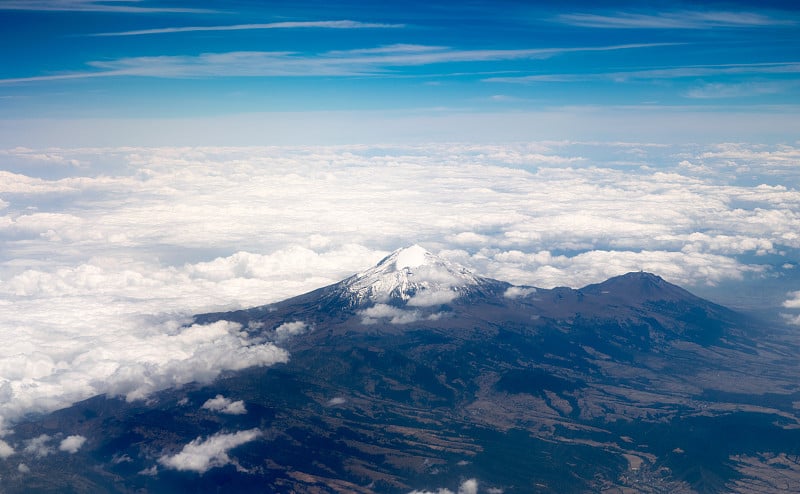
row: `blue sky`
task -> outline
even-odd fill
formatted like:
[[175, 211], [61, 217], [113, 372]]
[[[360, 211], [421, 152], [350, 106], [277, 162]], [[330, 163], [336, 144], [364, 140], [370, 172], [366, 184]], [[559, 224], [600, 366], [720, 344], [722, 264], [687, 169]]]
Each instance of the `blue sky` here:
[[[92, 141], [68, 132], [95, 133], [101, 142], [155, 144], [161, 137], [195, 145], [205, 141], [258, 144], [259, 136], [242, 130], [251, 125], [266, 125], [276, 144], [304, 140], [296, 135], [311, 127], [306, 141], [359, 142], [357, 133], [377, 142], [398, 137], [421, 140], [472, 138], [487, 134], [491, 139], [572, 138], [614, 138], [608, 127], [620, 127], [618, 138], [650, 128], [642, 138], [667, 134], [679, 140], [702, 129], [725, 128], [716, 139], [756, 134], [760, 140], [785, 141], [796, 135], [795, 113], [800, 94], [800, 11], [789, 2], [680, 3], [676, 2], [561, 2], [557, 5], [517, 1], [467, 2], [319, 2], [64, 0], [0, 0], [0, 104], [2, 144], [35, 144], [34, 139], [54, 142], [68, 138]], [[498, 116], [514, 113], [506, 128], [495, 123]], [[335, 123], [343, 118], [355, 122], [346, 133]], [[199, 143], [176, 131], [174, 127], [189, 128]], [[214, 133], [212, 121], [223, 117], [225, 124]], [[289, 122], [283, 132], [275, 120]], [[731, 118], [742, 123], [729, 129]]]

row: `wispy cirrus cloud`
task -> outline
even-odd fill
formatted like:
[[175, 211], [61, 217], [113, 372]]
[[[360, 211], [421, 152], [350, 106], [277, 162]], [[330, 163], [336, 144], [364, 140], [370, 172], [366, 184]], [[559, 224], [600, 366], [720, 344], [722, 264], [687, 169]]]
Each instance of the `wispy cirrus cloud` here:
[[770, 82], [748, 82], [731, 84], [727, 83], [708, 83], [691, 89], [686, 92], [685, 96], [689, 98], [702, 99], [737, 98], [781, 93], [789, 87], [786, 83]]
[[178, 7], [153, 7], [140, 5], [142, 0], [9, 0], [0, 2], [0, 10], [43, 11], [103, 12], [130, 13], [213, 13], [217, 11], [211, 9]]
[[605, 80], [620, 82], [635, 80], [648, 80], [705, 77], [747, 75], [769, 75], [784, 74], [788, 75], [800, 73], [800, 62], [788, 62], [741, 64], [699, 65], [629, 71], [622, 71], [598, 73], [572, 73], [542, 74], [523, 76], [513, 76], [495, 77], [483, 79], [484, 82], [520, 83], [522, 84], [544, 82], [579, 82]]
[[135, 30], [116, 32], [108, 32], [91, 34], [90, 36], [104, 37], [119, 36], [135, 36], [165, 34], [195, 32], [235, 31], [248, 30], [281, 29], [372, 29], [403, 28], [404, 24], [369, 23], [349, 20], [329, 20], [327, 21], [296, 21], [265, 23], [257, 23], [226, 25], [200, 26], [185, 26]]
[[553, 19], [557, 22], [580, 27], [614, 29], [705, 29], [714, 27], [737, 28], [744, 28], [786, 26], [795, 25], [796, 21], [753, 12], [707, 11], [676, 11], [674, 12], [642, 13], [620, 12], [612, 14], [579, 13], [561, 14]]
[[18, 78], [0, 79], [0, 84], [5, 84], [100, 77], [115, 77], [126, 76], [170, 78], [235, 77], [274, 77], [349, 76], [390, 75], [395, 68], [454, 63], [544, 59], [568, 53], [611, 51], [669, 46], [675, 43], [640, 43], [598, 46], [520, 49], [461, 50], [438, 46], [399, 44], [366, 49], [331, 51], [318, 54], [307, 54], [292, 52], [241, 51], [181, 56], [129, 57], [106, 61], [94, 61], [87, 64], [97, 70], [69, 73]]

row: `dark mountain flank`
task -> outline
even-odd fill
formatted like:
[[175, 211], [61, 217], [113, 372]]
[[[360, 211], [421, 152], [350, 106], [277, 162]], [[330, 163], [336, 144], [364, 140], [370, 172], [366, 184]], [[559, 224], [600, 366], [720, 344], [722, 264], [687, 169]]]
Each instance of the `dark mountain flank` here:
[[[195, 316], [196, 324], [227, 320], [288, 350], [288, 363], [230, 373], [208, 385], [199, 384], [161, 391], [142, 402], [101, 395], [60, 411], [16, 425], [8, 441], [23, 447], [0, 463], [0, 492], [406, 492], [446, 488], [454, 492], [465, 479], [476, 478], [479, 492], [512, 493], [549, 492], [800, 492], [800, 384], [796, 351], [785, 332], [695, 296], [651, 273], [631, 273], [580, 289], [520, 287], [477, 276], [416, 246], [393, 253], [374, 267], [330, 286], [275, 304], [239, 311]], [[24, 452], [25, 442], [44, 434], [57, 438], [76, 433], [88, 439], [78, 453], [37, 456]]]

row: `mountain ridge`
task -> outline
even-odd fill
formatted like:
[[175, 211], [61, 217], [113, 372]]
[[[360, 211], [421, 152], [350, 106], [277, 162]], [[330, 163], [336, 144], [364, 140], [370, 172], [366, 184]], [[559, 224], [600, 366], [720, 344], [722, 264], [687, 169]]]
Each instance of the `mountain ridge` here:
[[[482, 492], [627, 492], [660, 493], [780, 491], [800, 486], [800, 465], [790, 460], [800, 454], [800, 389], [795, 347], [788, 347], [737, 313], [700, 298], [652, 273], [632, 272], [578, 289], [521, 287], [476, 276], [417, 247], [395, 251], [373, 267], [331, 285], [283, 301], [241, 311], [196, 315], [195, 324], [225, 320], [238, 323], [253, 338], [278, 343], [290, 353], [287, 362], [226, 373], [212, 383], [195, 383], [158, 392], [143, 402], [99, 396], [15, 428], [14, 445], [29, 471], [23, 474], [6, 461], [0, 463], [4, 491], [77, 492], [319, 492], [398, 493], [456, 489], [465, 479], [476, 478]], [[44, 436], [57, 438], [81, 433], [87, 445], [66, 460], [53, 454], [39, 458], [24, 449]], [[426, 293], [423, 305], [411, 302]]]
[[[615, 300], [633, 296], [638, 302], [685, 298], [694, 301], [704, 300], [654, 274], [641, 271], [614, 276], [602, 282], [587, 285], [581, 288], [559, 287], [548, 289], [525, 285], [514, 285], [508, 282], [477, 275], [464, 266], [439, 257], [417, 245], [397, 249], [382, 259], [375, 265], [332, 284], [277, 302], [242, 310], [204, 314], [196, 317], [195, 321], [206, 323], [221, 315], [243, 315], [264, 312], [276, 307], [306, 303], [313, 298], [315, 309], [324, 312], [359, 311], [378, 304], [406, 307], [427, 308], [495, 299], [522, 302], [540, 299], [552, 295], [557, 299], [570, 298], [578, 300], [589, 294]], [[620, 297], [620, 288], [624, 293], [625, 297]]]

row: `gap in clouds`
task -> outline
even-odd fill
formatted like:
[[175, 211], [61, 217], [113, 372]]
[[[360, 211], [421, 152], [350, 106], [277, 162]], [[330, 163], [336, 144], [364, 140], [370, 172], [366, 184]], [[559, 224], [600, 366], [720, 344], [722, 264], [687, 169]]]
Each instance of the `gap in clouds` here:
[[[798, 147], [737, 144], [671, 146], [630, 142], [609, 143], [556, 141], [502, 145], [337, 146], [333, 147], [8, 149], [0, 152], [3, 160], [40, 164], [0, 171], [0, 327], [7, 329], [0, 338], [0, 414], [9, 422], [29, 412], [51, 410], [105, 391], [137, 400], [158, 389], [197, 380], [206, 381], [238, 365], [268, 365], [288, 358], [278, 343], [243, 334], [237, 324], [221, 322], [211, 327], [186, 326], [193, 313], [243, 308], [277, 301], [336, 281], [368, 267], [397, 247], [419, 243], [482, 274], [515, 283], [545, 287], [560, 285], [581, 286], [629, 271], [648, 270], [717, 298], [763, 280], [780, 287], [776, 280], [794, 280], [800, 243], [800, 192], [787, 184], [797, 183]], [[766, 305], [796, 321], [796, 289], [774, 292]]]

